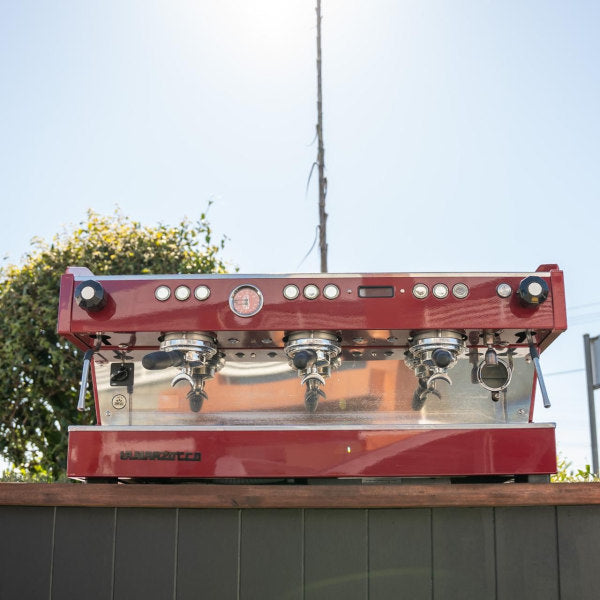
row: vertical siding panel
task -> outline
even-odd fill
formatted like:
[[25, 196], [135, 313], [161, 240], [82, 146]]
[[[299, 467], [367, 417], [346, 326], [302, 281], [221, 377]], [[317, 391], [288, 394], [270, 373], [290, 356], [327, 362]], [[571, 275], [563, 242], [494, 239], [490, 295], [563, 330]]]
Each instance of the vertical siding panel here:
[[239, 549], [238, 528], [238, 519], [239, 511], [234, 509], [179, 509], [177, 583], [177, 600], [196, 600], [202, 598], [218, 600], [232, 600], [236, 598], [238, 585], [238, 553]]
[[176, 509], [132, 508], [123, 508], [117, 510], [117, 520], [114, 577], [114, 600], [166, 600], [172, 598], [174, 586], [175, 536]]
[[367, 524], [364, 509], [313, 509], [305, 511], [305, 600], [364, 600], [368, 594]]
[[369, 511], [369, 600], [430, 600], [432, 593], [431, 570], [431, 511], [427, 509], [383, 509]]
[[558, 566], [555, 507], [497, 507], [496, 512], [496, 535], [498, 591], [498, 600], [553, 600], [559, 598], [558, 587]]
[[434, 597], [441, 600], [454, 599], [486, 599], [495, 597], [495, 565], [493, 508], [435, 508], [433, 512], [432, 520], [433, 566], [433, 577]]
[[78, 596], [89, 600], [111, 600], [112, 591], [113, 545], [115, 511], [111, 508], [77, 508], [57, 507], [56, 514], [52, 587], [52, 597], [57, 599], [70, 597], [75, 589]]
[[10, 507], [2, 506], [0, 512], [0, 599], [5, 600], [19, 599], [36, 600], [47, 600], [50, 596], [52, 552], [52, 542], [54, 515], [54, 507]]
[[561, 600], [595, 600], [600, 597], [599, 575], [600, 561], [600, 505], [592, 506], [565, 506], [557, 507], [558, 538], [558, 546], [560, 570], [560, 582]]
[[300, 510], [278, 509], [261, 509], [259, 510], [243, 510], [241, 528], [241, 600], [253, 600], [259, 598], [268, 598], [302, 600], [303, 596], [302, 565], [302, 515]]

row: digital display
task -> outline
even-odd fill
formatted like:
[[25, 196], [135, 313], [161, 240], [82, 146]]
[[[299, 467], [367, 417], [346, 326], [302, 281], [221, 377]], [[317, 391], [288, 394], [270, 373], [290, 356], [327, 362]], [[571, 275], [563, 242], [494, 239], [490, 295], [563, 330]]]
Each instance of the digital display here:
[[393, 286], [359, 286], [358, 291], [358, 296], [362, 298], [389, 298], [394, 296], [394, 290]]

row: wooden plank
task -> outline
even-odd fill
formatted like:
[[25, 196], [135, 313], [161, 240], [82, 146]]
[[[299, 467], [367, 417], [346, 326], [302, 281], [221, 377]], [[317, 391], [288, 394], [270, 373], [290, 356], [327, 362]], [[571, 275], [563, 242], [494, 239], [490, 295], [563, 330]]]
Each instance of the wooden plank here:
[[489, 508], [437, 508], [432, 511], [433, 580], [433, 598], [441, 600], [475, 598], [495, 598], [494, 537], [493, 510]]
[[379, 509], [369, 511], [369, 600], [431, 600], [432, 594], [431, 509]]
[[600, 564], [600, 506], [578, 506], [576, 507], [558, 507], [557, 512], [559, 564], [560, 568], [560, 593], [561, 600], [573, 600], [594, 599], [599, 597], [598, 584], [598, 568]]
[[52, 560], [54, 509], [39, 507], [8, 507], [0, 510], [0, 598], [7, 599], [47, 600], [50, 596]]
[[175, 551], [176, 509], [140, 509], [124, 508], [117, 511], [114, 578], [114, 600], [130, 600], [139, 598], [145, 600], [163, 600], [173, 597], [175, 574]]
[[0, 505], [45, 506], [91, 506], [181, 508], [390, 508], [435, 507], [547, 506], [600, 504], [600, 483], [530, 484], [511, 484], [411, 485], [231, 485], [187, 484], [168, 486], [157, 484], [130, 484], [126, 485], [108, 484], [36, 484], [2, 483], [0, 487]]
[[244, 510], [241, 514], [241, 548], [240, 567], [241, 571], [240, 600], [253, 600], [259, 598], [283, 598], [291, 600], [303, 600], [303, 515], [302, 510], [278, 509]]
[[239, 584], [239, 525], [240, 519], [239, 510], [193, 509], [183, 509], [179, 511], [178, 526], [176, 599], [181, 600], [196, 600], [200, 598], [236, 598]]
[[554, 507], [500, 507], [495, 510], [497, 593], [498, 600], [553, 600], [559, 598], [559, 582], [556, 525], [556, 515]]
[[78, 597], [88, 600], [110, 600], [112, 596], [114, 538], [115, 524], [115, 508], [107, 508], [59, 507], [56, 511], [52, 589], [52, 598], [70, 598], [75, 589]]
[[365, 510], [326, 510], [305, 510], [304, 566], [305, 600], [364, 600], [368, 593], [368, 562], [367, 515]]

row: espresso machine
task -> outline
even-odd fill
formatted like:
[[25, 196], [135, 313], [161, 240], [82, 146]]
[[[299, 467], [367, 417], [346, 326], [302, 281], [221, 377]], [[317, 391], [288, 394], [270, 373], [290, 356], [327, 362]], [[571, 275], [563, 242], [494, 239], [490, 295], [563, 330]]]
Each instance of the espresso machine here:
[[252, 275], [169, 275], [97, 276], [84, 267], [69, 267], [61, 280], [58, 332], [84, 353], [78, 409], [92, 410], [88, 389], [91, 385], [97, 425], [69, 427], [68, 476], [76, 479], [136, 481], [173, 480], [271, 482], [370, 481], [414, 481], [419, 477], [453, 481], [545, 478], [556, 470], [555, 425], [533, 422], [534, 396], [538, 387], [545, 407], [549, 405], [538, 356], [567, 328], [563, 276], [557, 265], [547, 264], [530, 273], [408, 273]]

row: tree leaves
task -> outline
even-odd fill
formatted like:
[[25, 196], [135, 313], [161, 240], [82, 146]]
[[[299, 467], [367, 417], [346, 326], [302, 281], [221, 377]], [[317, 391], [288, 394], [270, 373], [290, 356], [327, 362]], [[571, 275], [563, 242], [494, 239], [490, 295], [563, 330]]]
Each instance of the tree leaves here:
[[228, 267], [219, 256], [226, 239], [213, 242], [211, 229], [204, 212], [196, 223], [185, 220], [175, 226], [163, 225], [145, 226], [117, 212], [107, 217], [89, 210], [86, 220], [73, 230], [56, 235], [50, 243], [37, 239], [32, 242], [33, 250], [25, 257], [22, 266], [10, 265], [0, 270], [0, 374], [0, 453], [22, 473], [34, 474], [47, 473], [51, 478], [58, 479], [66, 470], [67, 427], [72, 424], [93, 424], [93, 414], [77, 412], [76, 407], [82, 364], [82, 354], [56, 335], [56, 326], [60, 277], [68, 266], [85, 266], [96, 274], [225, 273]]

